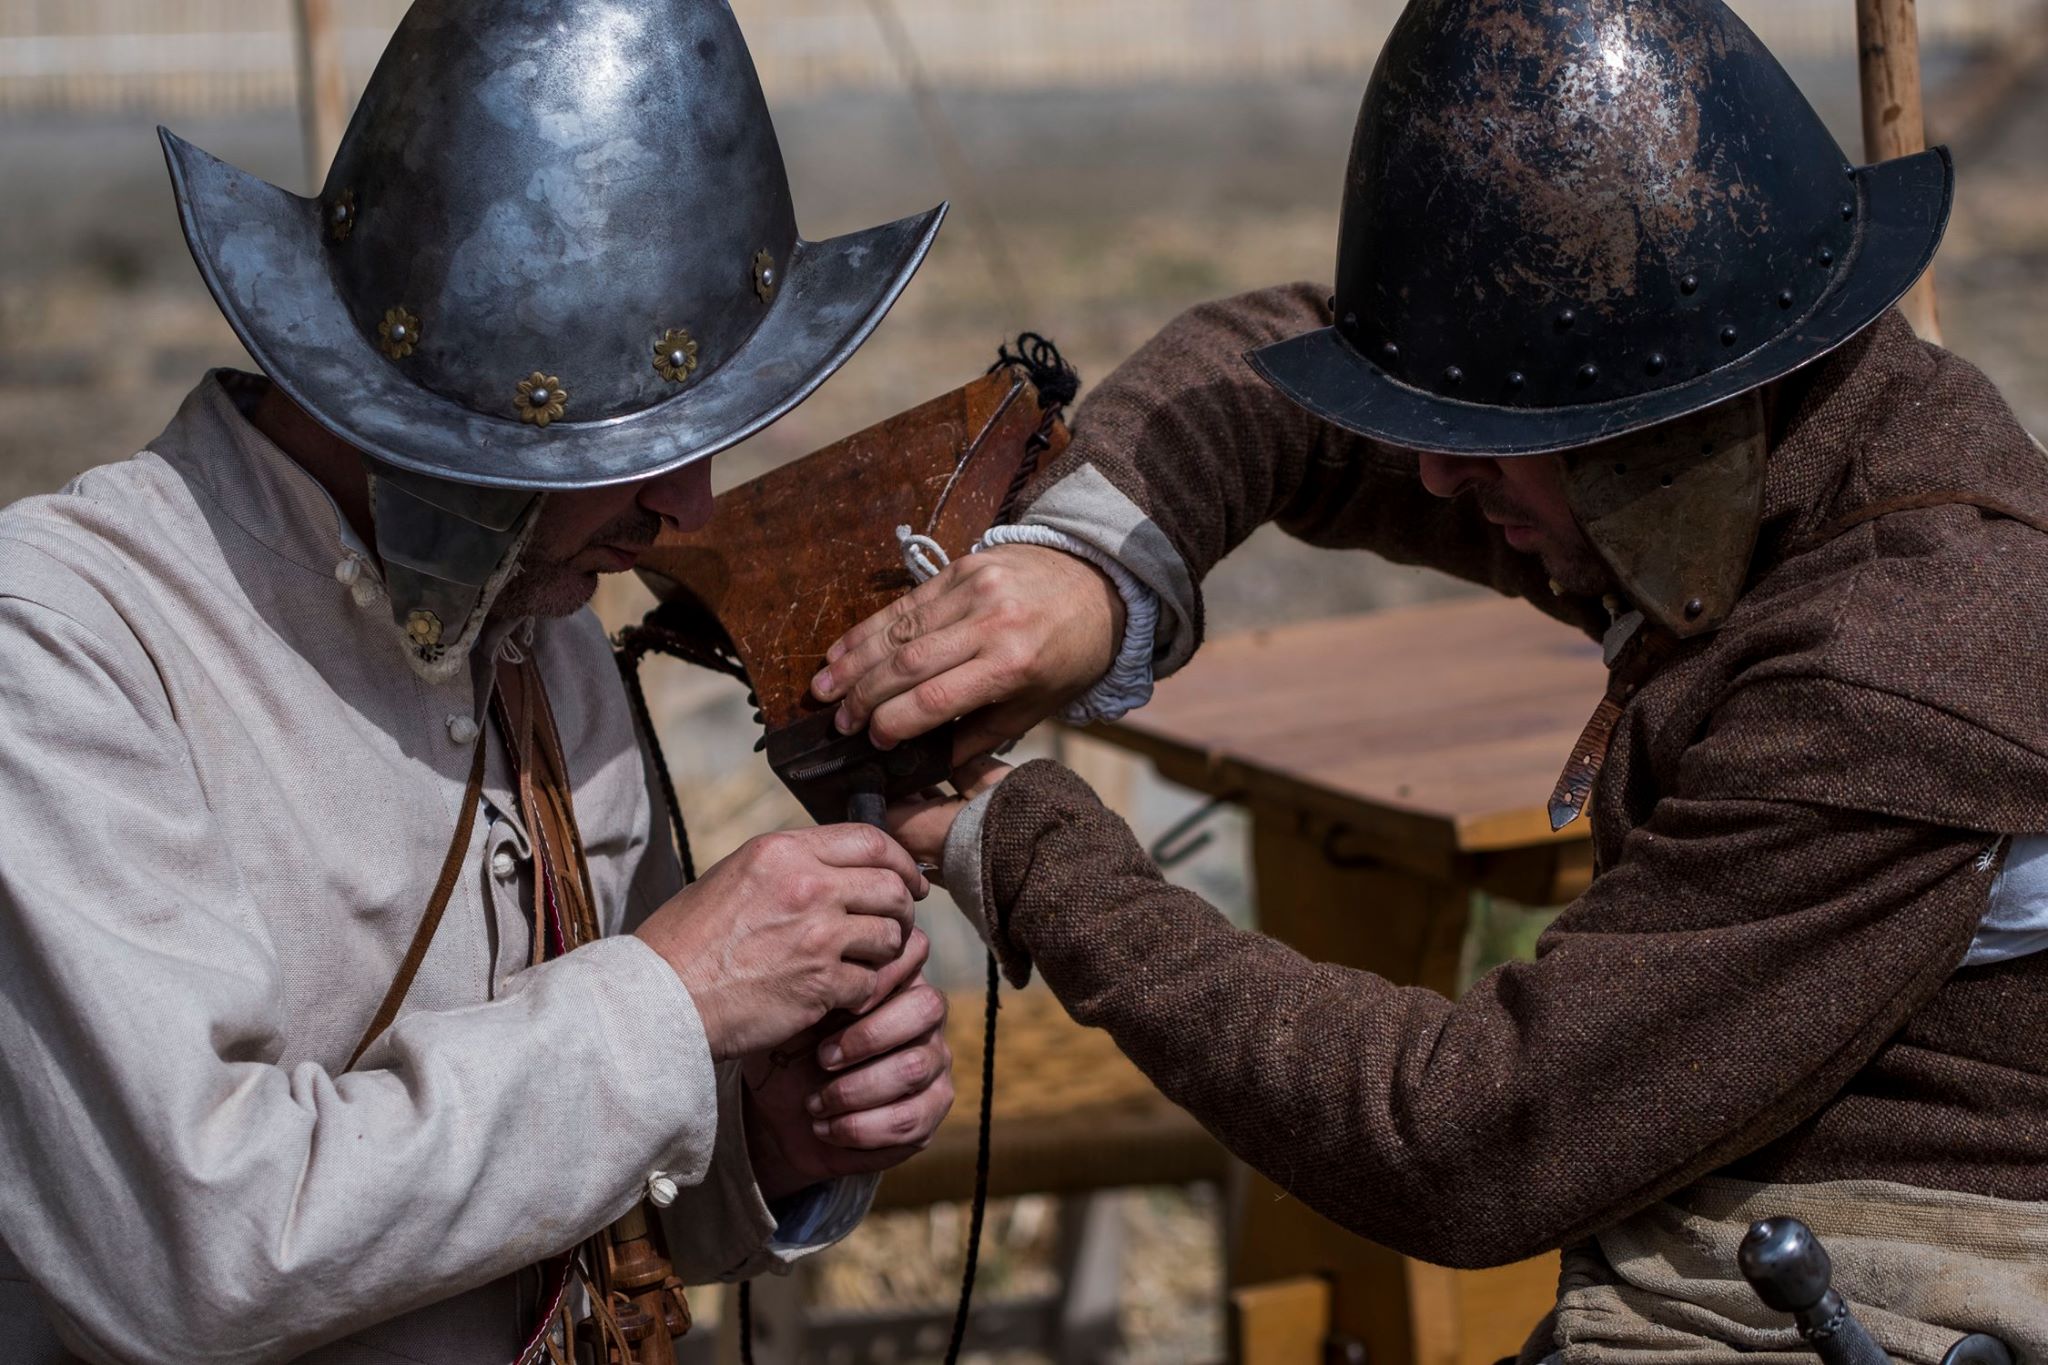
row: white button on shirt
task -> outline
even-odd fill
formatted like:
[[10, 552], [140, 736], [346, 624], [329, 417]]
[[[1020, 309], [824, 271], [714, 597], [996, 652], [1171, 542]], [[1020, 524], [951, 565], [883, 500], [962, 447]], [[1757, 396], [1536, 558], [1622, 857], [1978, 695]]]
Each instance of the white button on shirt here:
[[471, 716], [463, 714], [449, 716], [446, 723], [448, 736], [451, 742], [457, 745], [466, 747], [474, 743], [479, 733], [479, 726]]

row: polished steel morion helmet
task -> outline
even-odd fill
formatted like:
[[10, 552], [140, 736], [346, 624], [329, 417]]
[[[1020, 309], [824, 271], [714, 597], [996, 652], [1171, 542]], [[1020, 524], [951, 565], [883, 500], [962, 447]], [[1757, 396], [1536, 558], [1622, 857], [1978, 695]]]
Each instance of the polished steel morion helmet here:
[[[1251, 366], [1301, 406], [1346, 429], [1413, 451], [1501, 457], [1580, 449], [1693, 417], [1698, 430], [1660, 432], [1642, 459], [1572, 462], [1569, 490], [1593, 541], [1654, 617], [1685, 635], [1712, 627], [1732, 603], [1751, 549], [1762, 476], [1760, 403], [1732, 401], [1828, 353], [1884, 313], [1928, 266], [1947, 221], [1954, 181], [1945, 148], [1860, 168], [1852, 165], [1777, 60], [1720, 0], [1412, 0], [1389, 36], [1363, 98], [1345, 183], [1332, 325], [1252, 352]], [[1690, 560], [1674, 573], [1644, 549], [1676, 535], [1691, 540]], [[1731, 468], [1688, 477], [1687, 460], [1724, 452]]]
[[[435, 538], [418, 534], [421, 515], [460, 519], [465, 497], [420, 481], [541, 494], [645, 479], [714, 453], [762, 429], [806, 397], [866, 339], [926, 255], [945, 208], [818, 243], [800, 237], [775, 131], [743, 38], [724, 0], [415, 0], [370, 80], [317, 199], [293, 196], [162, 132], [186, 236], [212, 294], [260, 368], [314, 419], [396, 477], [388, 500], [412, 514], [411, 560]], [[475, 518], [511, 554], [520, 538], [500, 496]], [[418, 639], [447, 632], [439, 651], [459, 643], [456, 622], [426, 624], [394, 594], [400, 624]], [[458, 553], [447, 582], [480, 580], [475, 553]]]

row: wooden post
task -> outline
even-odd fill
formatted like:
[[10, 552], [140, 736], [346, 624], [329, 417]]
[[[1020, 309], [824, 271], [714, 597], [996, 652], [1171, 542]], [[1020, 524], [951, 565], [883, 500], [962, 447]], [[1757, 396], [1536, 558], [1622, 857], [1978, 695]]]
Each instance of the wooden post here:
[[[1915, 0], [1856, 0], [1862, 118], [1865, 158], [1873, 163], [1919, 152], [1926, 147]], [[1930, 267], [1900, 304], [1919, 337], [1940, 343], [1933, 272]]]
[[334, 0], [293, 0], [296, 25], [299, 91], [310, 191], [317, 195], [344, 131], [349, 110], [339, 28], [334, 15]]

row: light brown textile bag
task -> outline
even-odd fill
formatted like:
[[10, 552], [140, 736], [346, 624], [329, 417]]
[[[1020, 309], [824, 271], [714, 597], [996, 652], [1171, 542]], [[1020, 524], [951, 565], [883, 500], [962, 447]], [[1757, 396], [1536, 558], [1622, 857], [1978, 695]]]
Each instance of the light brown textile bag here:
[[1914, 1365], [1936, 1365], [1960, 1336], [1981, 1331], [2002, 1339], [2022, 1360], [2048, 1360], [2048, 1206], [1872, 1181], [1766, 1185], [1710, 1177], [1598, 1234], [1594, 1242], [1566, 1249], [1554, 1328], [1565, 1365], [1636, 1365], [1653, 1354], [1659, 1365], [1759, 1365], [1771, 1361], [1812, 1365], [1812, 1355], [1784, 1315], [1765, 1308], [1737, 1271], [1736, 1249], [1751, 1222], [1768, 1216], [1791, 1215], [1813, 1227], [1834, 1261], [1834, 1281], [1875, 1341], [1895, 1359]]

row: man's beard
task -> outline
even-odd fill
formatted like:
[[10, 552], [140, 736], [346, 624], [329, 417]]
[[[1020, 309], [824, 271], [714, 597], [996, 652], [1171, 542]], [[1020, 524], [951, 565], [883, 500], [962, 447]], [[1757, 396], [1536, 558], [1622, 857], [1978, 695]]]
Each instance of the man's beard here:
[[658, 514], [637, 506], [593, 534], [565, 558], [550, 558], [540, 544], [541, 534], [532, 539], [492, 607], [492, 615], [507, 621], [527, 617], [558, 618], [572, 615], [590, 601], [595, 592], [599, 573], [572, 568], [573, 561], [593, 548], [608, 545], [629, 548], [651, 547], [663, 524]]
[[[1546, 542], [1538, 557], [1552, 583], [1566, 595], [1601, 596], [1614, 589], [1613, 573], [1581, 531], [1569, 547], [1557, 547]], [[1476, 490], [1474, 497], [1480, 511], [1490, 517], [1525, 524], [1534, 524], [1526, 510], [1497, 485]]]

